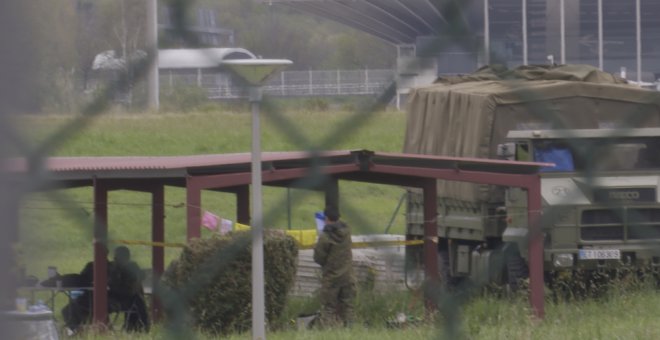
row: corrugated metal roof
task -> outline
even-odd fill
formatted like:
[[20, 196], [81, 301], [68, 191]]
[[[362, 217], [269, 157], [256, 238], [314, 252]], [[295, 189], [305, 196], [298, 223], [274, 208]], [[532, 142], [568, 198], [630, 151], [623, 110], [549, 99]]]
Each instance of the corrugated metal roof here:
[[[43, 169], [36, 164], [30, 168], [26, 159], [18, 158], [4, 160], [0, 168], [6, 173], [21, 176], [30, 176], [36, 173], [42, 174], [39, 178], [57, 187], [70, 187], [91, 185], [94, 179], [118, 179], [136, 181], [148, 180], [170, 185], [185, 186], [186, 178], [193, 176], [228, 175], [235, 174], [245, 175], [251, 171], [251, 153], [246, 153], [179, 156], [169, 156], [85, 157], [53, 157], [45, 159]], [[486, 174], [534, 174], [540, 168], [551, 164], [483, 159], [395, 153], [381, 153], [364, 150], [355, 151], [325, 151], [313, 154], [305, 151], [281, 152], [268, 152], [262, 153], [263, 170], [272, 172], [311, 168], [315, 165], [352, 165], [339, 171], [350, 177], [350, 173], [373, 173], [374, 178], [381, 169], [372, 165], [390, 166], [386, 171], [391, 174], [393, 170], [397, 175], [408, 178], [425, 178], [429, 176], [428, 169], [448, 169], [476, 171]], [[304, 170], [294, 176], [304, 177], [308, 175]], [[361, 180], [369, 182], [371, 175]]]
[[[218, 154], [171, 156], [127, 156], [97, 157], [93, 156], [71, 157], [51, 157], [46, 159], [45, 166], [45, 171], [56, 172], [90, 171], [161, 170], [177, 170], [235, 165], [251, 164], [251, 153], [235, 153], [233, 154]], [[262, 154], [262, 162], [306, 160], [312, 157], [312, 153], [299, 151], [291, 152], [266, 152]], [[5, 161], [5, 169], [10, 172], [25, 172], [28, 168], [26, 159], [16, 158]], [[350, 156], [351, 151], [326, 151], [318, 154], [322, 157]]]

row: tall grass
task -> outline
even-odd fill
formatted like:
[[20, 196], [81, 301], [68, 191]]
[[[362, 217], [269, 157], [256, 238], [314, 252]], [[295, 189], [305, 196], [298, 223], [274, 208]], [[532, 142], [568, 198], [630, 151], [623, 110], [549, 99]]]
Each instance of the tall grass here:
[[[379, 340], [424, 339], [535, 340], [576, 339], [660, 339], [660, 333], [660, 294], [654, 289], [636, 289], [623, 291], [618, 290], [602, 298], [565, 302], [546, 301], [546, 316], [542, 321], [531, 317], [529, 305], [524, 296], [509, 298], [479, 295], [453, 310], [457, 319], [456, 333], [448, 333], [450, 326], [443, 323], [443, 315], [428, 317], [420, 324], [389, 327], [387, 321], [400, 312], [425, 318], [415, 295], [409, 292], [366, 295], [362, 292], [358, 298], [358, 321], [352, 328], [328, 329], [297, 329], [293, 321], [288, 326], [269, 331], [267, 337], [274, 340], [305, 339]], [[126, 334], [118, 331], [102, 335], [86, 334], [82, 339], [159, 339], [168, 338], [167, 330], [160, 324], [149, 335]], [[287, 316], [293, 319], [296, 311], [314, 310], [316, 301], [312, 299], [302, 300], [298, 299], [289, 304]], [[234, 340], [251, 338], [250, 333], [234, 335], [228, 338]], [[212, 339], [215, 337], [197, 332], [198, 339]]]

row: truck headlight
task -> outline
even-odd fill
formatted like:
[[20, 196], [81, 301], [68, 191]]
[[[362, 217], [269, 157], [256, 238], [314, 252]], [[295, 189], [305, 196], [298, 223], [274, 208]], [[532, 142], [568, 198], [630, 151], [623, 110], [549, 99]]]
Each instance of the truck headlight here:
[[553, 263], [555, 267], [569, 267], [573, 266], [574, 259], [574, 255], [571, 253], [567, 253], [569, 254], [554, 254], [553, 257]]

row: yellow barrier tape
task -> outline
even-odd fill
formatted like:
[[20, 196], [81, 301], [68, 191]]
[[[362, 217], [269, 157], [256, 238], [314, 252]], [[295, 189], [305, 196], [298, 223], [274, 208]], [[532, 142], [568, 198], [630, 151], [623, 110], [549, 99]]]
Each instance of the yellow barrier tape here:
[[[384, 241], [362, 242], [353, 242], [351, 247], [356, 248], [384, 247], [393, 246], [406, 246], [419, 245], [423, 244], [424, 240], [413, 240], [409, 241]], [[113, 240], [110, 242], [128, 245], [140, 245], [162, 247], [174, 247], [181, 248], [185, 247], [185, 243], [176, 243], [158, 242], [134, 240]], [[310, 234], [303, 230], [298, 231], [297, 230], [287, 231], [287, 233], [296, 239], [300, 249], [313, 249], [316, 241], [310, 242]], [[300, 232], [300, 236], [296, 237], [295, 232]]]
[[[362, 242], [352, 242], [352, 248], [367, 248], [377, 247], [400, 246], [404, 246], [421, 245], [425, 242], [422, 240], [412, 240], [408, 241], [384, 241]], [[300, 249], [313, 249], [315, 245], [306, 245], [304, 246], [300, 246]]]
[[185, 247], [185, 244], [181, 243], [177, 243], [157, 242], [148, 241], [130, 240], [114, 240], [110, 242], [123, 244], [128, 245], [144, 245], [148, 246], [165, 247], [176, 247], [181, 248]]

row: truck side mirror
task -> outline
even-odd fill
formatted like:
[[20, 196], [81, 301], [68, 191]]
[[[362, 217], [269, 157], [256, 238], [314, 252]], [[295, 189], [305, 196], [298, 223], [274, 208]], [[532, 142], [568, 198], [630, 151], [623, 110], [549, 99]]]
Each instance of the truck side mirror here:
[[515, 159], [515, 154], [516, 150], [515, 143], [501, 143], [503, 144], [498, 144], [497, 149], [497, 154], [498, 158], [502, 159], [513, 160]]

